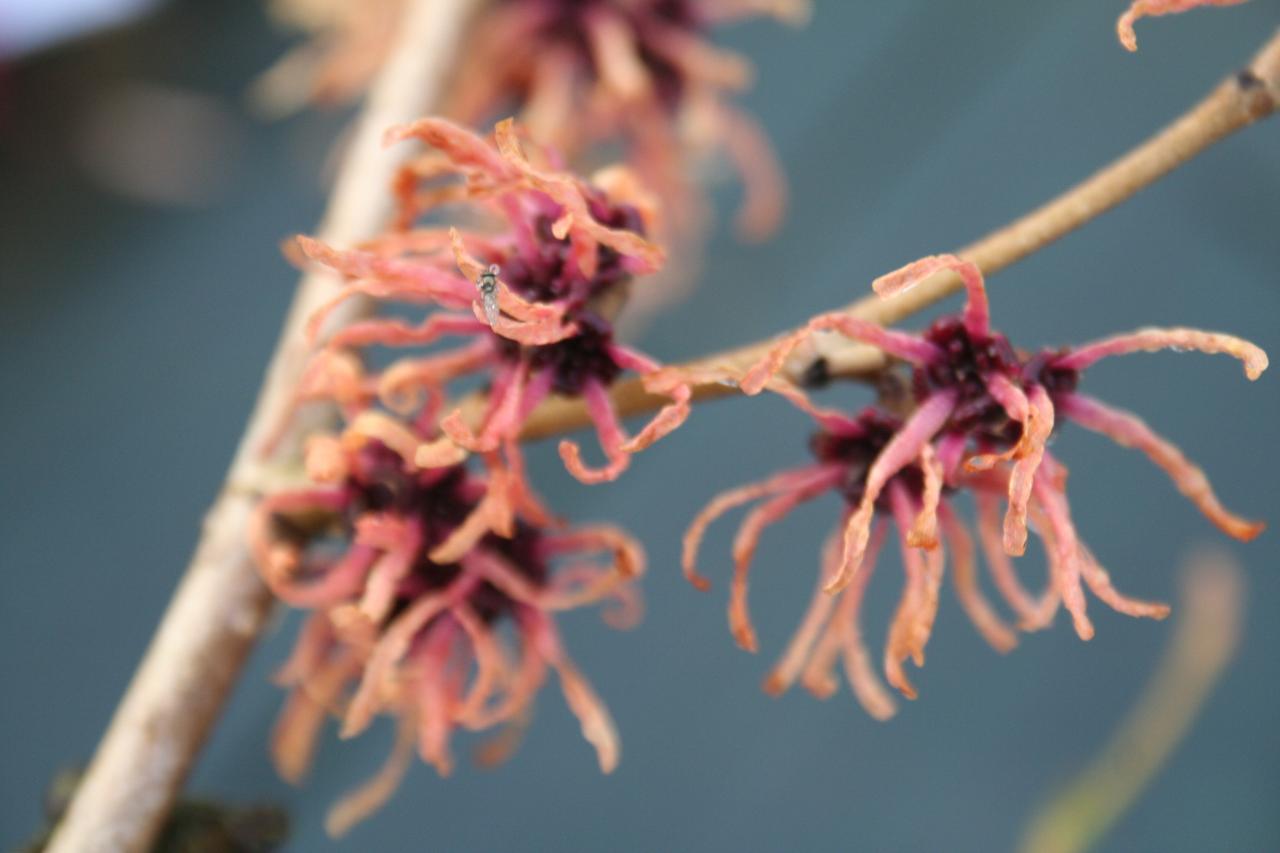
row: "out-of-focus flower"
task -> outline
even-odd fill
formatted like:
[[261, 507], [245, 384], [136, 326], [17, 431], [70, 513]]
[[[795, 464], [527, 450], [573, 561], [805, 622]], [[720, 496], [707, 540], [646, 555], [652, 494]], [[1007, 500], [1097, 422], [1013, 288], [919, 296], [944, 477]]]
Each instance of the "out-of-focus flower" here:
[[1137, 42], [1134, 26], [1135, 22], [1144, 17], [1151, 17], [1179, 13], [1203, 6], [1231, 6], [1245, 2], [1245, 0], [1133, 0], [1129, 7], [1120, 17], [1117, 22], [1117, 34], [1122, 45], [1130, 51], [1137, 51]]
[[405, 0], [272, 0], [269, 6], [273, 16], [285, 26], [310, 33], [311, 40], [287, 53], [255, 82], [250, 96], [256, 108], [269, 115], [286, 115], [312, 103], [330, 106], [348, 103], [363, 94], [386, 59], [406, 6]]
[[[397, 717], [400, 732], [391, 758], [375, 778], [335, 807], [328, 820], [329, 830], [338, 835], [381, 805], [397, 786], [415, 750], [444, 776], [451, 770], [450, 738], [456, 729], [505, 728], [479, 755], [481, 762], [499, 761], [513, 748], [548, 669], [556, 671], [566, 700], [607, 773], [618, 763], [619, 741], [607, 710], [562, 648], [553, 618], [555, 612], [601, 602], [615, 605], [604, 612], [608, 623], [625, 628], [639, 617], [639, 598], [630, 582], [644, 571], [644, 555], [638, 544], [612, 526], [551, 530], [510, 514], [494, 520], [493, 484], [475, 478], [460, 465], [422, 470], [391, 445], [371, 437], [359, 418], [339, 436], [313, 436], [305, 459], [314, 487], [274, 494], [261, 502], [251, 526], [251, 546], [262, 576], [277, 597], [290, 605], [311, 610], [293, 653], [277, 679], [293, 690], [274, 732], [273, 755], [280, 774], [295, 782], [307, 771], [320, 729], [329, 714], [340, 716], [344, 738], [362, 732], [379, 712]], [[611, 555], [606, 565], [583, 559], [592, 552]], [[364, 421], [391, 418], [369, 411]]]
[[[390, 410], [407, 415], [443, 398], [455, 380], [484, 371], [489, 377], [489, 402], [478, 424], [469, 424], [459, 408], [440, 422], [447, 437], [405, 451], [405, 458], [424, 468], [458, 463], [460, 450], [483, 455], [491, 468], [510, 471], [506, 483], [511, 501], [527, 508], [535, 504], [524, 483], [517, 438], [527, 415], [552, 392], [585, 399], [607, 460], [599, 469], [584, 464], [577, 443], [564, 440], [559, 449], [569, 471], [589, 484], [614, 479], [628, 466], [630, 456], [679, 426], [688, 414], [690, 391], [686, 383], [666, 383], [653, 389], [673, 399], [637, 435], [627, 435], [608, 397], [608, 384], [624, 370], [655, 375], [660, 365], [614, 340], [613, 321], [636, 277], [658, 270], [665, 258], [662, 249], [644, 237], [653, 206], [628, 173], [617, 168], [603, 171], [590, 183], [529, 160], [509, 119], [497, 125], [497, 146], [445, 120], [425, 119], [392, 132], [391, 139], [417, 138], [435, 149], [406, 167], [398, 183], [403, 228], [355, 249], [337, 249], [305, 237], [297, 241], [304, 256], [340, 272], [349, 282], [341, 294], [313, 317], [312, 333], [319, 335], [329, 308], [354, 295], [438, 307], [416, 326], [397, 319], [377, 319], [354, 324], [332, 335], [299, 395], [331, 397], [358, 409], [376, 395]], [[447, 335], [470, 339], [463, 347], [398, 360], [375, 376], [367, 376], [349, 349], [377, 344], [392, 347], [425, 346]], [[488, 222], [475, 230], [411, 227], [422, 214], [456, 201]]]
[[[336, 808], [328, 824], [338, 834], [386, 800], [407, 768], [413, 747], [443, 775], [453, 766], [448, 743], [455, 728], [505, 727], [480, 758], [493, 762], [512, 749], [548, 668], [557, 671], [564, 693], [607, 773], [618, 761], [617, 737], [607, 711], [561, 648], [552, 613], [598, 602], [614, 602], [608, 620], [625, 625], [638, 617], [638, 598], [628, 583], [643, 570], [643, 553], [629, 537], [608, 525], [564, 531], [527, 484], [518, 439], [524, 419], [550, 393], [582, 395], [595, 421], [608, 462], [601, 470], [583, 465], [576, 443], [560, 445], [567, 467], [587, 483], [617, 477], [631, 455], [682, 423], [688, 412], [690, 388], [660, 372], [657, 363], [613, 341], [612, 322], [634, 278], [660, 268], [664, 251], [644, 237], [650, 202], [624, 171], [605, 171], [592, 184], [553, 168], [554, 158], [539, 149], [527, 158], [511, 120], [498, 125], [496, 145], [445, 120], [428, 119], [391, 131], [390, 140], [421, 139], [433, 149], [406, 166], [396, 183], [400, 228], [356, 248], [338, 249], [302, 236], [294, 244], [303, 258], [341, 273], [347, 287], [311, 317], [310, 335], [319, 337], [333, 308], [354, 295], [433, 308], [420, 323], [384, 317], [357, 322], [334, 333], [314, 356], [295, 392], [295, 399], [337, 402], [347, 423], [340, 436], [314, 436], [306, 446], [306, 468], [314, 487], [268, 496], [254, 517], [253, 549], [264, 578], [281, 601], [314, 610], [280, 679], [294, 689], [276, 732], [274, 754], [282, 775], [295, 780], [306, 770], [319, 727], [329, 712], [342, 716], [344, 737], [360, 733], [380, 711], [400, 719], [398, 744], [382, 773]], [[625, 369], [643, 374], [673, 401], [633, 438], [622, 431], [606, 388]], [[365, 346], [430, 347], [447, 336], [467, 339], [459, 348], [433, 349], [374, 370], [356, 352]], [[460, 406], [440, 419], [461, 381], [478, 374], [488, 380], [483, 413], [471, 421]], [[416, 227], [420, 216], [454, 204], [475, 228]], [[488, 476], [469, 474], [466, 459], [482, 456]], [[613, 557], [606, 566], [579, 559], [592, 551]]]
[[[1266, 355], [1254, 345], [1233, 336], [1182, 328], [1146, 329], [1073, 348], [1022, 354], [990, 326], [984, 281], [977, 266], [949, 255], [922, 259], [874, 282], [881, 297], [903, 292], [935, 272], [952, 269], [962, 277], [969, 297], [961, 315], [941, 318], [920, 335], [891, 331], [841, 312], [822, 315], [783, 339], [740, 379], [741, 388], [750, 395], [769, 387], [784, 393], [820, 420], [822, 430], [813, 444], [818, 463], [720, 496], [696, 519], [686, 539], [685, 568], [695, 583], [704, 583], [693, 571], [693, 560], [705, 525], [728, 509], [758, 498], [768, 498], [743, 524], [735, 544], [736, 569], [730, 616], [740, 645], [755, 648], [745, 609], [746, 571], [760, 531], [801, 502], [829, 490], [840, 490], [848, 503], [840, 542], [829, 543], [814, 605], [768, 685], [777, 691], [791, 683], [809, 660], [807, 683], [818, 692], [830, 689], [829, 668], [842, 650], [854, 689], [877, 717], [890, 708], [868, 674], [857, 628], [857, 611], [879, 539], [873, 520], [878, 510], [891, 513], [904, 545], [908, 583], [889, 637], [885, 660], [887, 678], [908, 696], [915, 695], [899, 669], [906, 656], [920, 662], [933, 619], [942, 569], [941, 543], [951, 546], [962, 602], [981, 631], [999, 649], [1013, 640], [972, 586], [972, 546], [945, 500], [946, 490], [967, 489], [974, 494], [979, 510], [979, 533], [997, 585], [1026, 630], [1046, 626], [1060, 603], [1071, 615], [1078, 635], [1087, 640], [1095, 631], [1087, 616], [1082, 584], [1114, 609], [1130, 615], [1164, 618], [1168, 607], [1124, 597], [1074, 530], [1065, 493], [1066, 469], [1045, 449], [1059, 415], [1145, 453], [1209, 519], [1232, 537], [1247, 540], [1260, 533], [1264, 525], [1239, 518], [1222, 507], [1201, 470], [1136, 417], [1078, 392], [1080, 372], [1106, 356], [1168, 348], [1230, 354], [1243, 362], [1247, 378], [1256, 379], [1268, 365]], [[797, 390], [774, 378], [794, 350], [813, 333], [829, 329], [875, 346], [913, 366], [915, 412], [900, 421], [871, 410], [852, 420], [812, 407]], [[1045, 542], [1052, 577], [1045, 595], [1032, 597], [1022, 587], [1006, 557], [1024, 554], [1029, 523]], [[1003, 523], [998, 522], [1000, 494], [1008, 501]], [[841, 592], [840, 610], [829, 596]]]
[[517, 110], [534, 138], [577, 157], [604, 143], [622, 141], [629, 151], [627, 159], [681, 218], [676, 231], [690, 228], [703, 206], [700, 194], [687, 178], [689, 158], [702, 159], [713, 149], [726, 152], [743, 179], [745, 197], [736, 222], [741, 233], [752, 240], [766, 237], [776, 229], [785, 203], [785, 181], [764, 135], [754, 121], [731, 105], [729, 97], [751, 83], [752, 67], [741, 57], [713, 45], [707, 34], [717, 24], [764, 15], [801, 23], [808, 18], [808, 0], [499, 0], [476, 24], [448, 113], [469, 124], [483, 121], [510, 110]]
[[[517, 113], [532, 139], [559, 150], [575, 163], [598, 154], [601, 148], [621, 142], [647, 185], [658, 191], [676, 220], [663, 236], [667, 242], [700, 230], [706, 206], [690, 175], [689, 161], [712, 163], [712, 152], [725, 151], [743, 178], [745, 196], [738, 218], [739, 231], [751, 240], [766, 237], [777, 228], [785, 203], [785, 180], [765, 136], [753, 120], [732, 105], [730, 96], [750, 85], [752, 70], [744, 58], [715, 46], [707, 36], [714, 26], [764, 15], [799, 24], [808, 19], [809, 0], [496, 0], [477, 16], [445, 114], [467, 126], [483, 125], [505, 114]], [[353, 3], [331, 0], [277, 0], [271, 5], [278, 19], [313, 34], [313, 40], [281, 59], [255, 86], [253, 98], [268, 113], [288, 113], [309, 102], [332, 103], [350, 100], [364, 90], [383, 61], [405, 6], [404, 0]]]

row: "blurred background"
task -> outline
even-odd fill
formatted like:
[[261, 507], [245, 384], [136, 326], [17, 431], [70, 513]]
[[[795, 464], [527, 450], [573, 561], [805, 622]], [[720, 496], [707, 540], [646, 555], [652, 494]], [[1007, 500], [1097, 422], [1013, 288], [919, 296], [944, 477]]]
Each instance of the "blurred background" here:
[[[57, 769], [88, 760], [186, 562], [250, 407], [296, 276], [277, 250], [282, 237], [313, 228], [324, 206], [327, 157], [350, 114], [309, 112], [279, 123], [256, 119], [246, 107], [246, 87], [293, 42], [252, 0], [158, 3], [117, 28], [60, 45], [19, 33], [9, 0], [0, 9], [0, 352], [0, 653], [5, 685], [0, 703], [0, 850], [14, 848], [41, 824], [41, 793]], [[647, 618], [637, 631], [614, 634], [587, 611], [563, 619], [568, 647], [611, 707], [624, 738], [621, 769], [604, 779], [557, 691], [545, 690], [524, 747], [494, 772], [462, 765], [448, 781], [419, 764], [387, 808], [337, 843], [322, 835], [324, 810], [378, 767], [391, 744], [389, 725], [349, 743], [329, 733], [308, 784], [295, 790], [275, 778], [264, 747], [282, 695], [267, 679], [292, 644], [297, 618], [282, 613], [254, 656], [189, 786], [201, 795], [285, 805], [294, 821], [290, 850], [1001, 850], [1013, 847], [1037, 804], [1084, 766], [1133, 703], [1176, 622], [1132, 621], [1091, 600], [1098, 637], [1081, 644], [1064, 618], [1005, 658], [989, 650], [946, 594], [914, 702], [886, 725], [870, 720], [843, 691], [824, 703], [800, 691], [770, 700], [758, 684], [799, 618], [812, 587], [820, 541], [838, 513], [834, 499], [815, 502], [764, 536], [751, 590], [763, 654], [738, 652], [724, 626], [731, 522], [714, 527], [703, 552], [713, 591], [692, 590], [678, 572], [679, 535], [712, 493], [804, 460], [808, 420], [777, 399], [710, 403], [613, 485], [585, 489], [564, 473], [549, 443], [533, 450], [533, 473], [550, 503], [574, 520], [617, 520], [648, 546]], [[744, 247], [719, 227], [697, 293], [646, 331], [643, 348], [670, 362], [762, 337], [863, 294], [872, 277], [922, 255], [961, 246], [1028, 210], [1145, 138], [1241, 65], [1280, 22], [1280, 0], [1143, 22], [1137, 56], [1121, 50], [1112, 31], [1122, 2], [819, 2], [808, 30], [753, 23], [721, 34], [758, 64], [759, 81], [744, 103], [769, 130], [793, 183], [790, 217], [770, 244]], [[1146, 324], [1186, 324], [1236, 333], [1280, 354], [1280, 120], [1233, 137], [1114, 212], [991, 280], [995, 321], [1025, 347], [1079, 341]], [[1112, 851], [1280, 850], [1280, 542], [1274, 529], [1250, 545], [1229, 545], [1246, 566], [1247, 621], [1239, 655], [1164, 772], [1100, 846]], [[1280, 523], [1277, 376], [1248, 384], [1230, 359], [1168, 354], [1115, 360], [1089, 372], [1089, 391], [1141, 414], [1205, 467], [1229, 508]], [[1124, 592], [1174, 602], [1179, 561], [1193, 544], [1222, 537], [1140, 456], [1067, 426], [1054, 448], [1070, 467], [1075, 522]], [[887, 554], [865, 612], [876, 655], [898, 591], [896, 553]], [[869, 391], [845, 387], [825, 396], [850, 407], [869, 401]], [[724, 221], [737, 195], [729, 184], [716, 197]]]

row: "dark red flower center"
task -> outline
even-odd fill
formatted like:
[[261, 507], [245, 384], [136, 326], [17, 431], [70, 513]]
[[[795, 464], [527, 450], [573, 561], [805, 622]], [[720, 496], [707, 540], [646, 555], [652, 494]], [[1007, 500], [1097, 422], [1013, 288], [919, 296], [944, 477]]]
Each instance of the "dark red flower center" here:
[[579, 333], [571, 338], [552, 344], [529, 348], [504, 338], [499, 338], [498, 347], [504, 358], [514, 361], [523, 356], [528, 359], [532, 371], [550, 370], [553, 376], [552, 390], [562, 395], [573, 396], [580, 394], [587, 381], [593, 378], [608, 386], [621, 371], [608, 349], [613, 340], [612, 325], [595, 313], [584, 313], [578, 317]]
[[1059, 395], [1073, 392], [1077, 389], [1080, 379], [1080, 370], [1062, 366], [1058, 363], [1061, 358], [1069, 353], [1069, 349], [1041, 350], [1027, 361], [1023, 369], [1023, 378], [1025, 382], [1035, 382], [1043, 386], [1055, 403]]
[[[552, 370], [553, 388], [558, 393], [571, 396], [579, 394], [587, 380], [593, 378], [608, 385], [621, 371], [608, 351], [613, 339], [613, 324], [596, 308], [626, 297], [619, 290], [629, 285], [632, 275], [624, 266], [622, 256], [610, 247], [599, 246], [597, 272], [589, 280], [568, 263], [570, 245], [568, 239], [557, 239], [551, 231], [552, 217], [542, 216], [535, 223], [536, 251], [513, 252], [511, 256], [499, 260], [504, 281], [526, 300], [541, 302], [559, 302], [568, 306], [564, 317], [577, 323], [581, 331], [573, 337], [556, 343], [540, 346], [526, 346], [496, 335], [499, 353], [510, 362], [527, 357], [533, 370]], [[632, 206], [611, 204], [600, 194], [589, 199], [592, 216], [602, 224], [644, 235], [645, 228], [639, 212]]]
[[[544, 214], [534, 221], [536, 248], [513, 251], [509, 256], [495, 259], [501, 269], [502, 278], [515, 292], [528, 301], [541, 302], [563, 301], [568, 303], [569, 313], [629, 282], [632, 275], [624, 268], [622, 256], [610, 247], [600, 246], [597, 251], [598, 259], [596, 273], [589, 279], [568, 263], [571, 246], [569, 240], [556, 238], [552, 232], [553, 218]], [[628, 230], [643, 236], [645, 227], [637, 210], [629, 205], [611, 205], [601, 199], [592, 199], [590, 206], [593, 218], [609, 227]]]
[[[686, 0], [652, 0], [621, 5], [613, 0], [544, 0], [553, 10], [542, 34], [546, 41], [570, 45], [580, 58], [582, 63], [595, 69], [595, 59], [587, 39], [583, 16], [594, 7], [606, 6], [615, 13], [623, 15], [631, 26], [636, 40], [637, 55], [648, 73], [658, 101], [665, 109], [674, 112], [687, 89], [687, 81], [682, 71], [651, 45], [651, 30], [654, 23], [701, 33], [703, 26], [694, 4]], [[529, 2], [529, 0], [508, 0], [508, 2]]]
[[[463, 521], [479, 501], [483, 491], [469, 476], [464, 466], [415, 472], [406, 471], [401, 457], [380, 443], [371, 441], [357, 455], [345, 485], [352, 496], [344, 524], [346, 537], [349, 541], [357, 519], [367, 513], [384, 513], [416, 521], [425, 535], [410, 577], [398, 597], [392, 614], [402, 611], [421, 594], [446, 587], [462, 572], [459, 564], [436, 564], [427, 555], [431, 549], [445, 540]], [[533, 527], [517, 521], [515, 534], [509, 539], [490, 533], [476, 546], [504, 557], [513, 569], [537, 586], [545, 585], [550, 571], [539, 551], [540, 533]], [[489, 623], [512, 609], [513, 602], [504, 592], [485, 582], [472, 593], [469, 603], [479, 617]]]
[[[810, 450], [820, 463], [842, 465], [846, 472], [838, 490], [850, 506], [857, 506], [861, 501], [865, 490], [867, 475], [872, 464], [903, 424], [900, 420], [877, 409], [867, 408], [856, 418], [858, 430], [842, 434], [820, 431], [810, 437]], [[912, 465], [895, 475], [893, 481], [906, 487], [912, 496], [918, 498], [923, 492], [923, 473], [918, 465]], [[885, 502], [888, 493], [887, 489], [880, 500]]]
[[922, 336], [943, 351], [944, 357], [932, 363], [914, 368], [913, 387], [917, 401], [922, 401], [938, 392], [948, 390], [958, 393], [956, 406], [945, 431], [970, 434], [982, 444], [1004, 447], [1014, 443], [1020, 434], [1021, 427], [1009, 419], [1003, 408], [987, 391], [987, 379], [996, 375], [1002, 375], [1017, 382], [1022, 376], [1022, 366], [1014, 349], [1006, 337], [996, 333], [980, 338], [972, 336], [958, 316], [947, 316], [935, 321]]

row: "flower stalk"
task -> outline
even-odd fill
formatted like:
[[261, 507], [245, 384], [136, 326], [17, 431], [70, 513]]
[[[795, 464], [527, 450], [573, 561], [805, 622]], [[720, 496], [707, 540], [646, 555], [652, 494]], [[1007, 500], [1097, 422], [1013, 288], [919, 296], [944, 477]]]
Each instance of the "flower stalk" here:
[[[50, 853], [149, 851], [271, 610], [271, 594], [256, 574], [245, 531], [261, 490], [261, 448], [282, 421], [311, 352], [303, 332], [307, 320], [337, 289], [330, 275], [310, 274], [303, 277], [287, 317], [255, 407], [220, 494], [207, 515], [192, 560], [49, 848]], [[406, 16], [399, 41], [365, 107], [320, 230], [327, 240], [354, 241], [374, 235], [390, 212], [386, 189], [396, 165], [381, 147], [385, 127], [413, 119], [438, 99], [452, 64], [451, 57], [475, 0], [416, 0]], [[355, 301], [343, 308], [348, 322], [362, 310]], [[296, 423], [288, 438], [302, 434], [304, 424]]]

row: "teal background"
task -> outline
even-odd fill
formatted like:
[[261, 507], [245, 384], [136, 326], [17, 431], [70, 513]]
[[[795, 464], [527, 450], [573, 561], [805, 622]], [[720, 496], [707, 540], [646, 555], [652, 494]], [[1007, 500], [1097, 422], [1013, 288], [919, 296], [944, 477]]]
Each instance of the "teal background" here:
[[[175, 2], [138, 26], [35, 58], [0, 77], [0, 662], [0, 849], [12, 848], [38, 824], [41, 790], [55, 769], [89, 756], [177, 580], [248, 412], [295, 276], [277, 252], [281, 237], [313, 226], [322, 210], [321, 159], [346, 118], [336, 113], [265, 125], [243, 112], [242, 90], [290, 41], [270, 28], [258, 4]], [[718, 584], [708, 595], [686, 586], [676, 564], [685, 523], [718, 490], [805, 460], [806, 418], [775, 399], [701, 406], [686, 427], [640, 458], [619, 484], [585, 489], [565, 475], [549, 444], [533, 452], [534, 473], [550, 501], [573, 519], [611, 519], [630, 527], [649, 548], [648, 617], [636, 632], [612, 633], [588, 612], [563, 619], [568, 647], [611, 707], [624, 737], [621, 769], [604, 779], [556, 689], [545, 690], [525, 746], [495, 773], [462, 766], [447, 782], [417, 765], [391, 804], [340, 843], [324, 839], [320, 821], [330, 803], [377, 768], [391, 742], [386, 727], [346, 744], [330, 732], [308, 785], [294, 790], [272, 775], [264, 745], [282, 696], [266, 679], [291, 646], [297, 618], [281, 618], [255, 654], [191, 783], [197, 793], [286, 804], [297, 826], [291, 851], [1009, 850], [1034, 805], [1089, 758], [1132, 703], [1173, 627], [1121, 618], [1091, 600], [1099, 636], [1084, 645], [1062, 620], [1003, 659], [983, 645], [948, 594], [918, 683], [922, 696], [886, 725], [867, 718], [844, 691], [823, 704], [800, 692], [773, 701], [757, 685], [799, 618], [836, 503], [822, 500], [767, 533], [756, 560], [752, 596], [764, 653], [752, 658], [734, 647], [723, 620], [732, 523], [717, 526], [705, 545], [705, 567]], [[671, 362], [767, 335], [864, 293], [869, 279], [916, 257], [965, 244], [1047, 199], [1146, 137], [1232, 71], [1280, 24], [1280, 2], [1268, 0], [1140, 24], [1140, 54], [1122, 51], [1111, 30], [1122, 2], [820, 2], [807, 31], [754, 23], [725, 33], [724, 41], [755, 59], [760, 80], [743, 102], [766, 124], [792, 179], [792, 210], [782, 233], [767, 246], [738, 246], [722, 228], [712, 241], [701, 289], [646, 332], [643, 348]], [[1186, 324], [1234, 332], [1280, 354], [1280, 124], [1274, 120], [1226, 141], [1157, 186], [991, 281], [994, 320], [1024, 346], [1080, 341], [1146, 324]], [[1280, 850], [1280, 546], [1274, 529], [1250, 545], [1228, 544], [1248, 569], [1248, 620], [1240, 655], [1165, 771], [1102, 844], [1106, 851]], [[1117, 360], [1090, 371], [1088, 390], [1142, 414], [1204, 466], [1229, 507], [1279, 522], [1276, 371], [1250, 385], [1227, 358], [1168, 354]], [[138, 80], [182, 86], [220, 100], [240, 131], [235, 160], [219, 198], [198, 210], [147, 206], [97, 190], [68, 155], [74, 115], [113, 83]], [[1179, 560], [1191, 544], [1223, 538], [1142, 458], [1067, 426], [1054, 448], [1072, 469], [1071, 494], [1077, 525], [1125, 592], [1173, 601]], [[868, 631], [878, 649], [896, 592], [897, 555], [889, 555], [870, 598]], [[829, 401], [861, 406], [867, 391], [839, 388]], [[736, 199], [729, 185], [716, 192], [722, 212]]]

